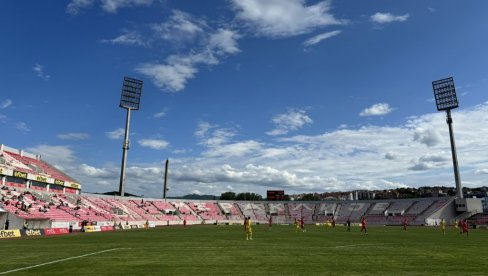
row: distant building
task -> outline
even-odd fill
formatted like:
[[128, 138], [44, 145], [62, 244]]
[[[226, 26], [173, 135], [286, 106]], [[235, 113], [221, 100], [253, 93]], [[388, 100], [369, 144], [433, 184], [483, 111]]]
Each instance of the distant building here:
[[376, 193], [372, 191], [364, 190], [356, 190], [352, 192], [353, 196], [353, 200], [368, 200], [375, 199]]

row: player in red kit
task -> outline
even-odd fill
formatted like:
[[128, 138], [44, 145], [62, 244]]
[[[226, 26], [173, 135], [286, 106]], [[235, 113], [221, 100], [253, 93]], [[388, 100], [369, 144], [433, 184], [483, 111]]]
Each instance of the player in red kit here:
[[467, 236], [469, 236], [468, 224], [466, 220], [465, 219], [462, 223], [462, 234], [466, 233]]
[[302, 217], [300, 221], [300, 227], [303, 233], [304, 232], [306, 231], [304, 227], [305, 227], [304, 224], [304, 218]]
[[408, 223], [407, 219], [404, 219], [402, 223], [403, 227], [403, 230], [406, 231], [407, 231], [407, 227]]
[[366, 235], [367, 233], [367, 225], [366, 221], [364, 217], [362, 217], [361, 222], [361, 235], [363, 232], [363, 230]]

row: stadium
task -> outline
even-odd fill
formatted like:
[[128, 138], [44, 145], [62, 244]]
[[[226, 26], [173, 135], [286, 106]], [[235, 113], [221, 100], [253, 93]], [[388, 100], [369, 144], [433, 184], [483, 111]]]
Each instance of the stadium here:
[[[398, 266], [406, 265], [404, 257], [395, 257], [398, 245], [403, 254], [412, 254], [407, 246], [421, 247], [419, 254], [434, 254], [429, 250], [442, 251], [458, 250], [456, 243], [462, 244], [463, 248], [487, 246], [486, 231], [488, 216], [479, 199], [460, 199], [449, 197], [385, 200], [360, 200], [308, 202], [278, 201], [256, 201], [252, 202], [234, 201], [160, 199], [82, 194], [81, 185], [34, 154], [1, 145], [0, 151], [1, 195], [0, 221], [5, 230], [1, 230], [2, 249], [14, 252], [20, 245], [23, 253], [3, 256], [1, 274], [13, 273], [56, 274], [60, 273], [91, 274], [94, 270], [98, 273], [152, 273], [188, 274], [207, 269], [203, 274], [226, 274], [239, 262], [248, 267], [251, 261], [256, 273], [267, 267], [267, 274], [323, 274], [322, 267], [313, 263], [322, 250], [331, 251], [366, 250], [381, 260], [386, 259], [390, 267], [380, 267], [383, 274], [395, 273]], [[139, 256], [145, 260], [146, 266], [139, 267], [140, 260], [132, 255], [133, 249], [147, 251], [176, 251], [175, 255], [161, 263], [139, 252]], [[243, 243], [242, 226], [245, 216], [255, 223], [253, 242], [259, 244], [257, 248], [251, 249], [251, 245]], [[448, 265], [443, 262], [440, 267], [429, 259], [425, 264], [408, 269], [408, 274], [422, 274], [429, 271], [423, 266], [429, 266], [433, 273]], [[467, 220], [472, 231], [468, 240], [462, 240], [457, 227], [458, 221]], [[371, 227], [367, 239], [358, 239], [359, 225], [363, 217]], [[265, 252], [260, 260], [238, 255], [246, 250], [259, 250]], [[328, 272], [341, 263], [335, 252], [331, 262], [326, 260]], [[195, 262], [195, 251], [208, 261], [187, 267], [184, 262]], [[482, 263], [460, 271], [483, 274]], [[296, 270], [276, 257], [282, 254], [285, 261], [308, 268]], [[221, 263], [219, 253], [222, 249], [227, 257], [241, 259]], [[303, 219], [306, 226], [297, 232], [293, 222]], [[78, 253], [60, 254], [68, 244], [76, 244], [71, 249]], [[362, 273], [360, 267], [350, 266], [345, 274]], [[474, 262], [482, 260], [477, 249], [470, 258]], [[447, 222], [447, 234], [441, 234], [442, 220]], [[358, 257], [346, 255], [359, 264], [366, 252]], [[53, 247], [39, 258], [37, 253], [48, 246]], [[353, 233], [346, 232], [346, 221], [351, 221]], [[293, 254], [304, 250], [314, 252], [305, 256]], [[435, 241], [440, 242], [433, 249], [424, 243]], [[98, 258], [115, 258], [110, 265]], [[126, 245], [124, 240], [140, 240], [135, 244]], [[99, 260], [88, 266], [83, 264], [93, 258]], [[408, 231], [400, 228], [408, 220]], [[228, 250], [229, 247], [239, 247], [239, 251]], [[331, 243], [321, 247], [324, 239]], [[83, 246], [92, 249], [86, 254]], [[365, 274], [378, 273], [373, 269]], [[288, 244], [300, 243], [296, 248]], [[208, 253], [214, 261], [206, 259]]]
[[487, 275], [485, 252], [488, 248], [488, 142], [487, 66], [486, 1], [420, 0], [396, 1], [279, 0], [90, 0], [40, 1], [4, 0], [0, 14], [0, 275]]

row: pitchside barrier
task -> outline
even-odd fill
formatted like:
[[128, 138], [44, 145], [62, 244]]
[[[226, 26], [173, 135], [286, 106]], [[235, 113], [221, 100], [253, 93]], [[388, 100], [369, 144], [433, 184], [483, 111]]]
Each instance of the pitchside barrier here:
[[41, 236], [60, 235], [69, 234], [69, 229], [67, 228], [49, 228], [47, 229], [26, 229], [18, 230], [20, 229], [8, 230], [0, 230], [0, 239], [9, 238], [31, 237], [34, 236]]
[[20, 238], [21, 236], [20, 230], [16, 229], [14, 230], [0, 230], [0, 239], [13, 238]]
[[101, 226], [95, 225], [93, 226], [85, 226], [84, 231], [89, 233], [90, 232], [99, 232], [114, 231], [115, 229], [115, 227], [113, 226]]

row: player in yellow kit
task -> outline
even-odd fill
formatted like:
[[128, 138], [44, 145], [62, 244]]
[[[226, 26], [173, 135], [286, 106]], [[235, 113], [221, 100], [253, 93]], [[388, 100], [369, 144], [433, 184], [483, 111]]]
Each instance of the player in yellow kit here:
[[298, 220], [297, 219], [296, 217], [294, 220], [295, 229], [297, 233], [298, 231], [299, 229], [300, 231], [300, 225]]
[[445, 234], [446, 228], [446, 224], [444, 219], [442, 219], [440, 223], [441, 229], [443, 234]]
[[248, 218], [245, 218], [244, 225], [246, 236], [246, 240], [252, 240], [252, 223], [250, 217], [246, 217]]

